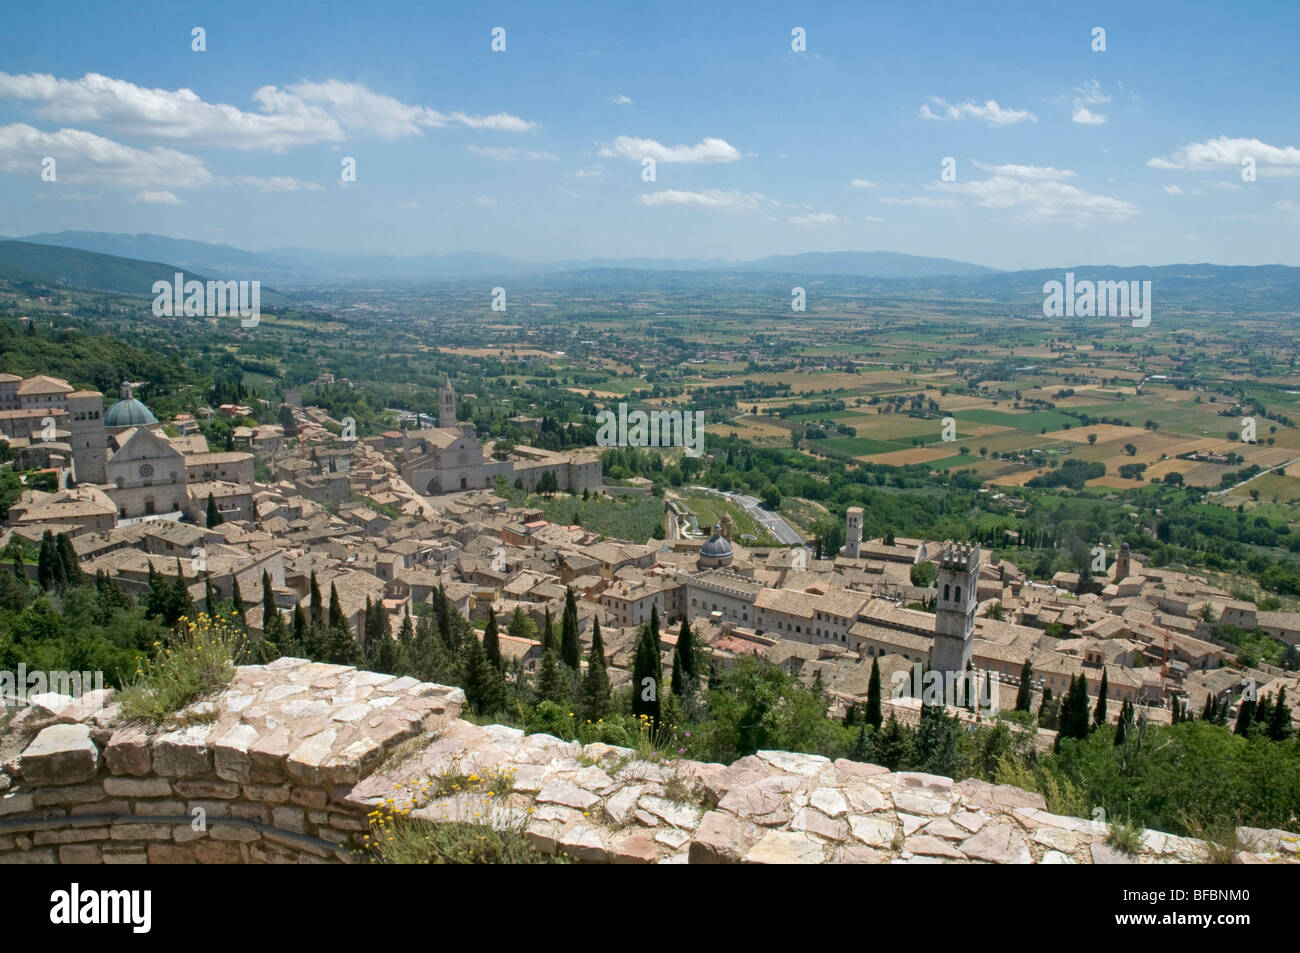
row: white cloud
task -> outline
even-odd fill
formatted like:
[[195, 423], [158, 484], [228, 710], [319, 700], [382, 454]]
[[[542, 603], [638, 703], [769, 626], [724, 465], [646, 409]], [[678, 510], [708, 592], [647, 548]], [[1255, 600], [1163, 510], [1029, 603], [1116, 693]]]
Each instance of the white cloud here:
[[603, 157], [617, 157], [640, 160], [646, 157], [654, 158], [656, 162], [673, 163], [721, 162], [738, 161], [741, 157], [739, 151], [721, 138], [707, 137], [694, 146], [681, 145], [666, 146], [653, 139], [644, 139], [625, 136], [618, 136], [611, 145], [602, 146], [598, 154]]
[[791, 224], [802, 226], [817, 226], [835, 224], [841, 223], [843, 221], [838, 215], [831, 213], [812, 213], [807, 215], [790, 217], [787, 221]]
[[875, 216], [865, 216], [864, 221], [871, 223], [880, 223], [885, 221], [885, 219], [881, 217]]
[[1099, 104], [1107, 104], [1111, 102], [1111, 96], [1103, 91], [1097, 80], [1091, 79], [1086, 83], [1074, 88], [1072, 121], [1078, 124], [1091, 125], [1101, 125], [1107, 123], [1107, 117], [1088, 108]]
[[868, 180], [855, 178], [851, 180], [850, 184], [852, 188], [867, 189], [873, 189], [879, 187], [878, 183], [872, 182]]
[[762, 197], [759, 193], [745, 194], [738, 191], [708, 190], [696, 192], [677, 190], [663, 190], [639, 196], [641, 204], [652, 206], [670, 205], [689, 206], [731, 211], [740, 210], [757, 210]]
[[633, 100], [626, 96], [621, 94], [610, 97], [608, 101], [613, 104], [622, 105], [633, 104]]
[[1166, 185], [1162, 187], [1165, 192], [1174, 195], [1179, 195], [1183, 194], [1183, 190], [1178, 185]]
[[953, 199], [928, 196], [917, 196], [913, 197], [888, 197], [880, 199], [882, 203], [891, 205], [927, 207], [933, 208], [942, 207], [954, 207], [958, 204]]
[[230, 184], [253, 187], [265, 192], [320, 191], [324, 191], [324, 186], [316, 183], [285, 176], [259, 177], [252, 176], [241, 176], [226, 180], [226, 184]]
[[530, 161], [535, 160], [543, 160], [556, 161], [559, 157], [549, 153], [530, 151], [509, 147], [483, 147], [471, 145], [466, 148], [472, 154], [497, 161], [509, 161], [521, 159]]
[[43, 156], [55, 158], [58, 181], [103, 183], [126, 188], [197, 188], [214, 184], [216, 180], [199, 158], [173, 149], [158, 147], [148, 150], [140, 150], [85, 131], [67, 128], [48, 133], [23, 123], [0, 127], [0, 171], [38, 174]]
[[1135, 205], [1119, 199], [1090, 193], [1062, 181], [1075, 175], [1072, 170], [1016, 165], [989, 166], [976, 162], [977, 167], [993, 173], [989, 179], [965, 182], [943, 182], [926, 185], [927, 189], [971, 197], [977, 205], [987, 208], [1014, 208], [1020, 210], [1019, 220], [1032, 223], [1059, 222], [1082, 224], [1100, 220], [1122, 220], [1139, 213]]
[[1281, 147], [1269, 145], [1257, 139], [1219, 137], [1215, 139], [1185, 145], [1167, 157], [1156, 157], [1149, 160], [1146, 166], [1163, 170], [1241, 170], [1243, 158], [1254, 158], [1257, 174], [1293, 175], [1300, 174], [1300, 149], [1293, 146]]
[[604, 176], [606, 170], [601, 166], [591, 166], [580, 169], [573, 173], [574, 178], [596, 178]]
[[493, 207], [497, 205], [497, 201], [495, 199], [485, 195], [481, 195], [473, 199], [473, 204], [488, 207]]
[[141, 191], [131, 198], [130, 202], [134, 204], [138, 203], [175, 205], [184, 204], [177, 196], [168, 191]]
[[921, 118], [933, 120], [960, 120], [966, 118], [976, 118], [993, 125], [1005, 125], [1028, 121], [1037, 122], [1036, 115], [1026, 110], [1019, 110], [1001, 107], [995, 100], [988, 100], [981, 106], [969, 100], [960, 104], [951, 104], [941, 98], [932, 96], [928, 99], [938, 108], [939, 112], [931, 110], [929, 104], [923, 104], [919, 114]]
[[37, 102], [36, 115], [54, 121], [102, 124], [111, 131], [158, 140], [250, 150], [279, 150], [324, 141], [342, 141], [350, 135], [370, 134], [386, 140], [421, 134], [422, 129], [457, 124], [483, 129], [522, 130], [535, 128], [537, 124], [506, 114], [478, 117], [459, 112], [445, 114], [423, 106], [405, 104], [355, 83], [331, 80], [322, 83], [300, 82], [281, 89], [271, 85], [261, 87], [251, 95], [261, 112], [249, 112], [230, 105], [208, 103], [188, 88], [174, 90], [150, 89], [92, 72], [79, 79], [59, 79], [47, 74], [13, 75], [0, 72], [0, 98]]
[[1039, 167], [1014, 164], [994, 165], [986, 164], [972, 159], [972, 164], [981, 170], [990, 172], [996, 175], [1019, 179], [1032, 180], [1060, 180], [1074, 177], [1076, 173], [1071, 170], [1057, 169], [1053, 167]]

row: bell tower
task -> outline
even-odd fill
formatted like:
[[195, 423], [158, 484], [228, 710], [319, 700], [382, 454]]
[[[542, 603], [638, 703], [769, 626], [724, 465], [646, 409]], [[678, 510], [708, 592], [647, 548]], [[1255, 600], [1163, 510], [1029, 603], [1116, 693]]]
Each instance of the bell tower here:
[[938, 566], [934, 640], [932, 645], [930, 663], [931, 669], [956, 675], [964, 673], [972, 652], [975, 610], [977, 603], [977, 586], [981, 552], [978, 545], [948, 542], [942, 549]]
[[845, 557], [855, 559], [860, 557], [861, 548], [864, 510], [860, 507], [849, 507], [846, 512], [845, 544], [842, 552]]
[[455, 393], [448, 376], [444, 376], [444, 382], [439, 391], [439, 428], [446, 429], [453, 429], [457, 428], [456, 411], [456, 402]]

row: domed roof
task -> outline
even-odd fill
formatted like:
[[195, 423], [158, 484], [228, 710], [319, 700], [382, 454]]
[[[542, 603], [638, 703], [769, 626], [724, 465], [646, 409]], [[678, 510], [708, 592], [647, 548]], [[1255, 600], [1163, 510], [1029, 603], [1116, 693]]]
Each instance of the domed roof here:
[[728, 558], [734, 556], [734, 552], [729, 541], [721, 535], [720, 528], [715, 525], [712, 536], [702, 545], [699, 552], [701, 557], [716, 558]]
[[157, 420], [153, 414], [144, 403], [133, 397], [115, 402], [105, 414], [105, 426], [109, 428], [146, 426], [156, 424]]

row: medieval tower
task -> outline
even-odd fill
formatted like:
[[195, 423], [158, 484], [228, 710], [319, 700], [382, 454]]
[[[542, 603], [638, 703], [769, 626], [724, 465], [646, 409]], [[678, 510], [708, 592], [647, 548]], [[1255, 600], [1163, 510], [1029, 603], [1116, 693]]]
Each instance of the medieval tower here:
[[860, 507], [849, 507], [846, 512], [846, 531], [845, 544], [843, 548], [843, 555], [848, 558], [860, 558], [864, 510]]
[[977, 585], [981, 554], [978, 545], [948, 542], [940, 554], [937, 579], [938, 597], [936, 603], [934, 640], [931, 651], [930, 668], [937, 671], [962, 674], [971, 658], [977, 597]]
[[1128, 577], [1131, 572], [1131, 548], [1126, 541], [1121, 544], [1115, 563], [1114, 581], [1119, 582]]
[[439, 391], [439, 416], [438, 427], [444, 429], [454, 429], [458, 426], [456, 418], [456, 402], [455, 393], [450, 381], [449, 376], [445, 376], [443, 384]]

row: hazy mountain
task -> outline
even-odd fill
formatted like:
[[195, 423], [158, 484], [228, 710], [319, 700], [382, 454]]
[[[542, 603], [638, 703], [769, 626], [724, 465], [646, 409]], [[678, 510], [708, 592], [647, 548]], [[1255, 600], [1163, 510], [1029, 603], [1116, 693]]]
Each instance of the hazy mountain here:
[[70, 231], [23, 236], [21, 241], [74, 248], [123, 257], [168, 262], [220, 278], [252, 279], [283, 284], [371, 280], [418, 281], [550, 274], [600, 268], [647, 271], [774, 272], [816, 275], [838, 274], [882, 278], [911, 278], [995, 274], [995, 269], [957, 261], [882, 251], [814, 253], [772, 256], [752, 261], [636, 258], [628, 259], [591, 258], [540, 263], [480, 252], [399, 256], [327, 251], [290, 247], [253, 252], [229, 246], [146, 234], [132, 235], [98, 232]]
[[[0, 277], [21, 281], [37, 281], [63, 284], [74, 288], [96, 290], [151, 297], [154, 283], [160, 280], [172, 282], [177, 271], [184, 271], [186, 279], [205, 281], [211, 276], [174, 264], [136, 259], [73, 248], [32, 242], [0, 240]], [[283, 296], [264, 286], [260, 296], [262, 305], [278, 306], [287, 303]]]

